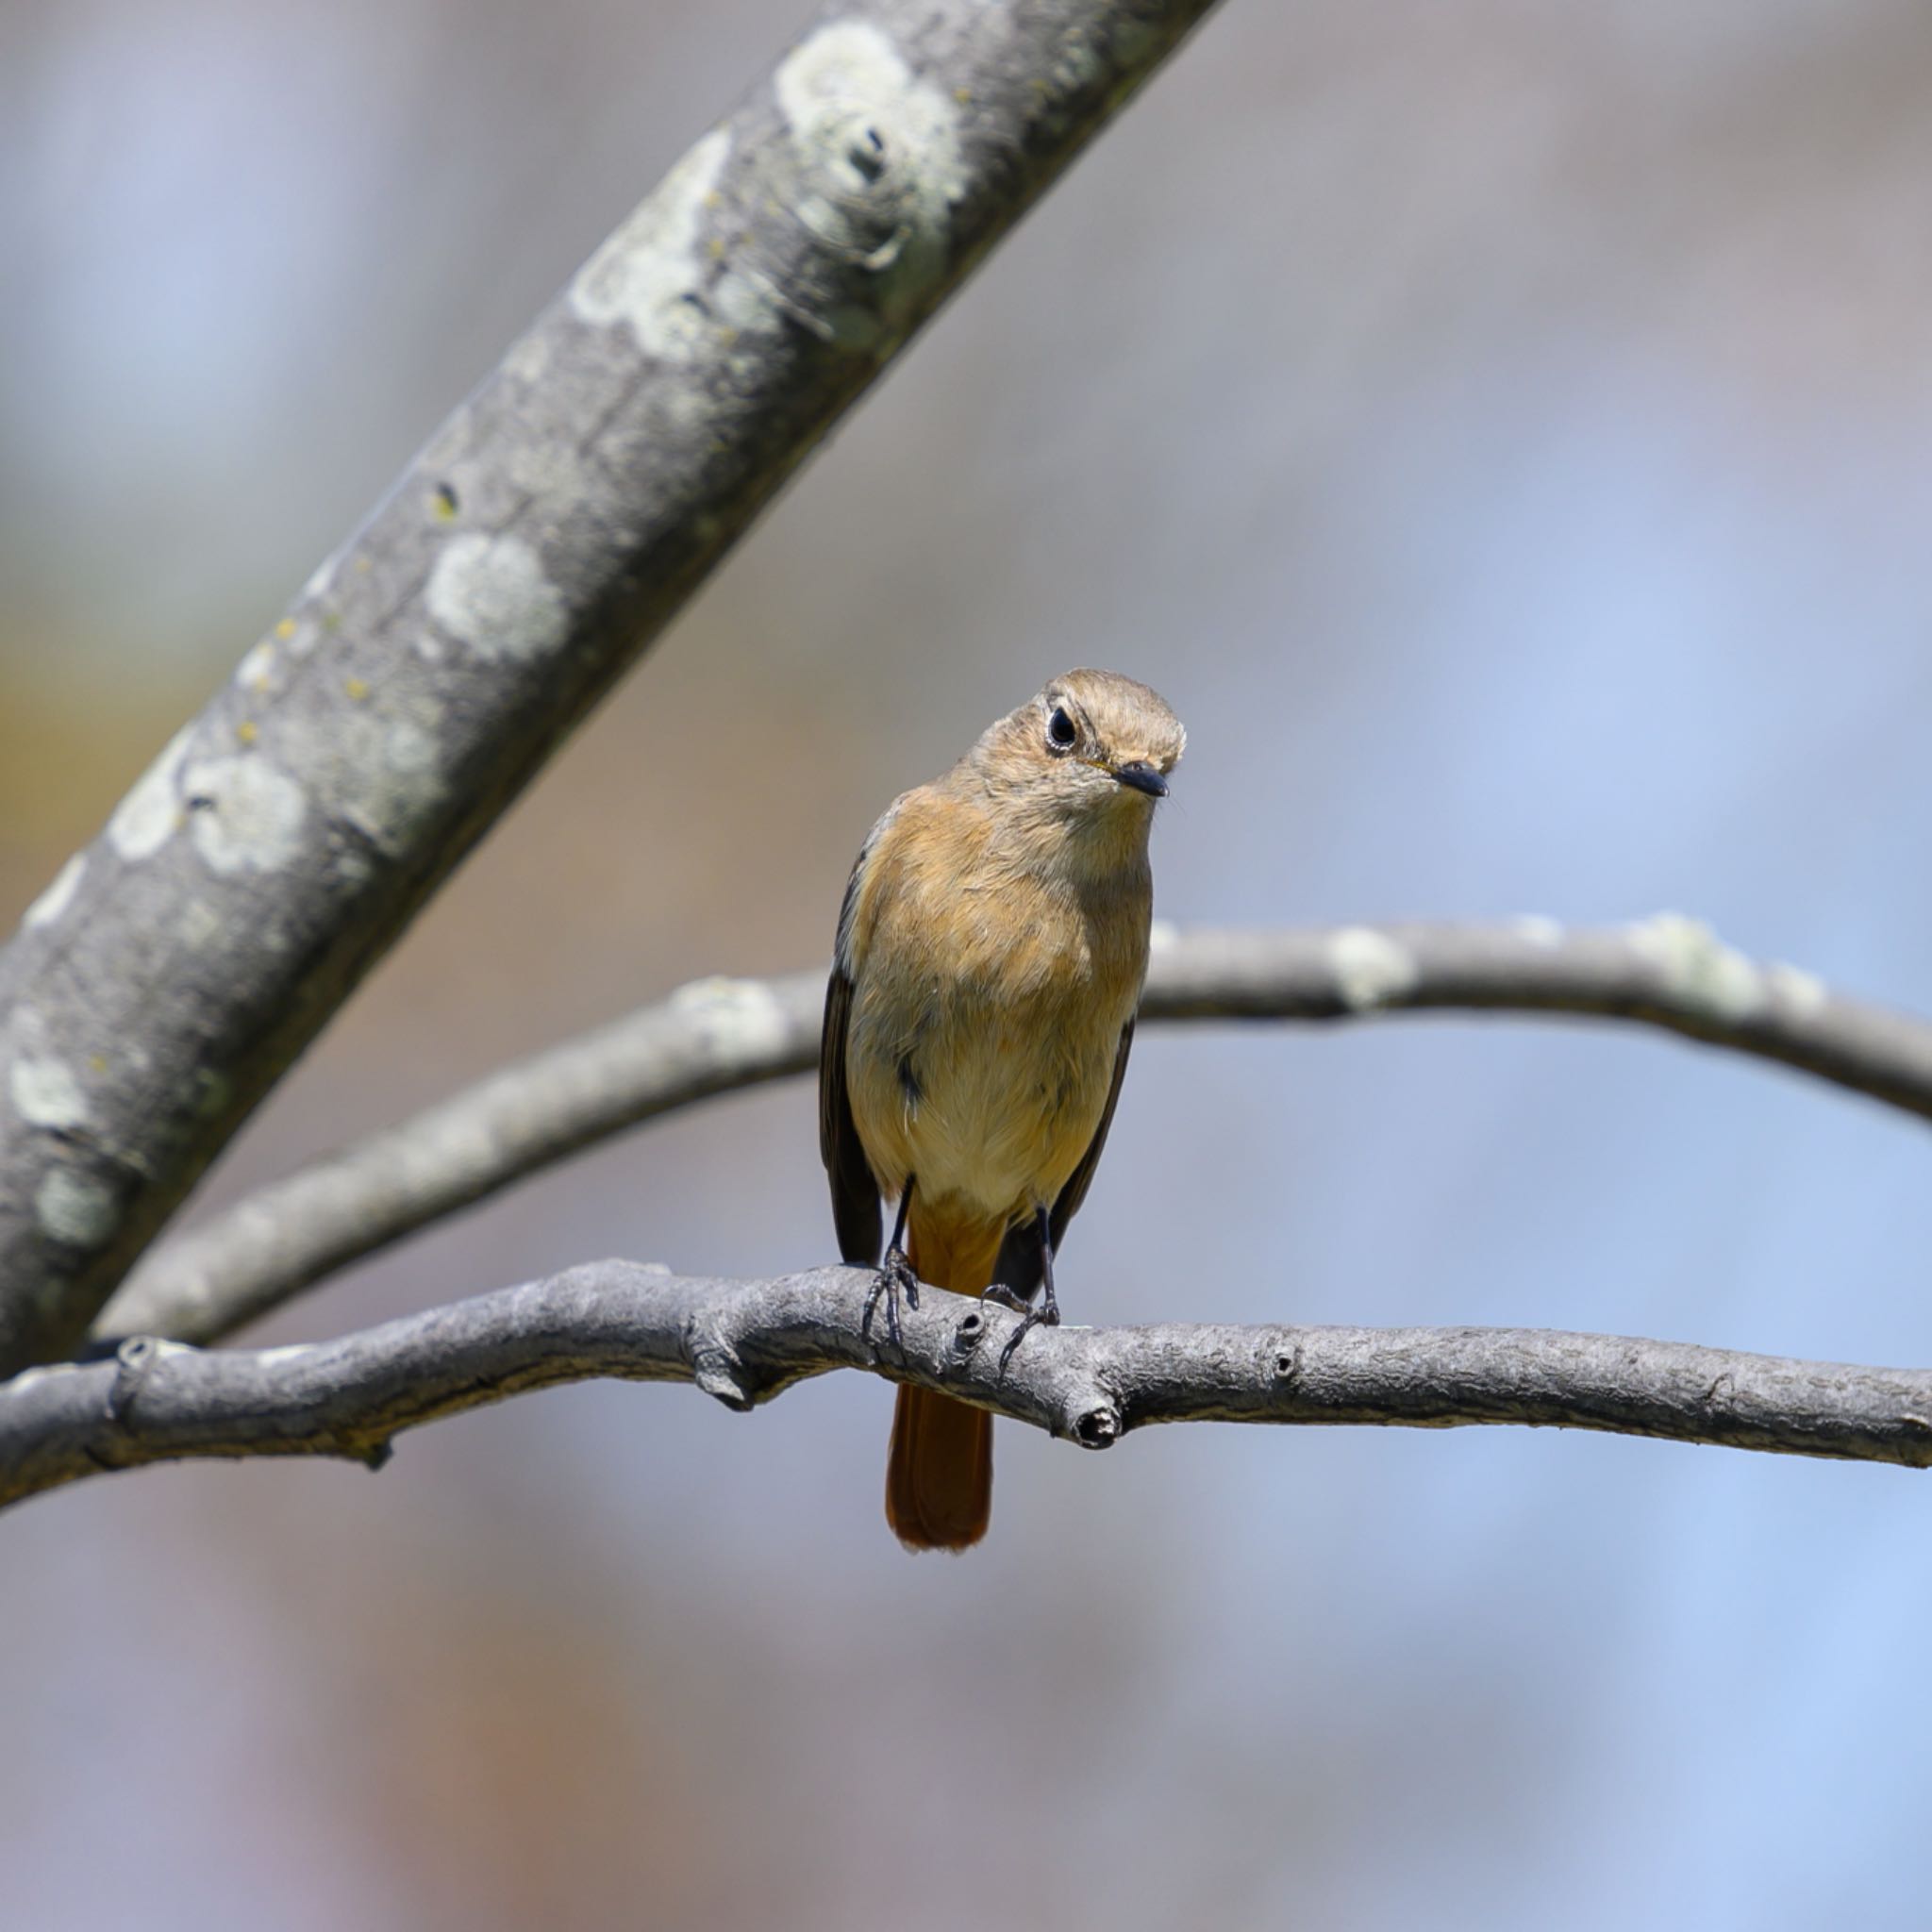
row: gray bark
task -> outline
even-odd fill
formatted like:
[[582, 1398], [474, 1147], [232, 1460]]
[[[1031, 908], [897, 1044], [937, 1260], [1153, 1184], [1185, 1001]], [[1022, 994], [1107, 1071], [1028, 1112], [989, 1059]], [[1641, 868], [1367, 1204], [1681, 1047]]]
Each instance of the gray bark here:
[[[816, 1063], [823, 971], [771, 982], [712, 979], [491, 1075], [437, 1106], [258, 1191], [149, 1254], [101, 1317], [97, 1338], [154, 1334], [204, 1342], [226, 1335], [335, 1270], [600, 1139], [702, 1097], [807, 1070]], [[1159, 934], [1143, 1003], [1142, 1019], [1339, 1020], [1408, 1010], [1480, 1010], [1583, 1015], [1642, 1023], [1785, 1064], [1932, 1119], [1932, 1024], [1840, 997], [1792, 967], [1755, 965], [1695, 923], [1668, 914], [1627, 928], [1567, 931], [1533, 919], [1497, 926], [1403, 924], [1323, 931]]]
[[1208, 0], [875, 0], [841, 10], [805, 38], [732, 115], [704, 135], [440, 431], [362, 527], [328, 561], [38, 903], [0, 967], [0, 1373], [67, 1352], [208, 1161], [554, 746], [671, 618], [779, 486], [961, 278], [1207, 9]]
[[1674, 1343], [1533, 1330], [1166, 1325], [1033, 1330], [1003, 1371], [1000, 1357], [1018, 1318], [999, 1307], [931, 1289], [901, 1312], [901, 1343], [888, 1341], [883, 1309], [867, 1312], [876, 1277], [869, 1271], [833, 1267], [765, 1281], [690, 1279], [611, 1260], [306, 1347], [211, 1353], [142, 1338], [104, 1361], [29, 1370], [0, 1388], [0, 1504], [101, 1472], [180, 1457], [318, 1455], [380, 1465], [400, 1431], [526, 1390], [597, 1376], [690, 1381], [735, 1409], [751, 1407], [805, 1376], [850, 1366], [939, 1389], [1093, 1449], [1142, 1425], [1191, 1420], [1439, 1426], [1503, 1423], [1579, 1427], [1759, 1450], [1926, 1466], [1932, 1463], [1932, 1374], [1803, 1362]]

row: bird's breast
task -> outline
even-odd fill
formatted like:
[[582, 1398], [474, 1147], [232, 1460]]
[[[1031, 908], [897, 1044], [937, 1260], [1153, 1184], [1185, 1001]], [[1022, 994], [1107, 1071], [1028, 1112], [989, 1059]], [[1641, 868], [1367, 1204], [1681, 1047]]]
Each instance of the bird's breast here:
[[859, 1135], [882, 1189], [895, 1193], [912, 1174], [926, 1203], [956, 1195], [961, 1207], [998, 1223], [1051, 1203], [1087, 1150], [1105, 1108], [1121, 1032], [1137, 1005], [1146, 962], [1147, 894], [1128, 879], [1120, 891], [1075, 891], [1007, 876], [994, 882], [911, 880], [878, 905], [856, 978], [848, 1043], [848, 1081]]

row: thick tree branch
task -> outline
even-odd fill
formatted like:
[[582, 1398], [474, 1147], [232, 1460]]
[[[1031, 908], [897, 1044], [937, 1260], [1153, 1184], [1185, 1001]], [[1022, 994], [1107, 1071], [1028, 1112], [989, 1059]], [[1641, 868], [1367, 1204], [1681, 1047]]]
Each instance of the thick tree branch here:
[[[600, 1139], [701, 1097], [808, 1070], [816, 1058], [823, 974], [769, 981], [712, 980], [498, 1073], [431, 1108], [268, 1187], [155, 1249], [105, 1312], [96, 1333], [108, 1340], [147, 1333], [207, 1342], [229, 1332], [336, 1269]], [[1479, 1009], [1569, 1014], [1637, 1021], [1786, 1064], [1932, 1119], [1932, 1024], [1842, 998], [1790, 966], [1757, 967], [1692, 921], [1666, 915], [1623, 929], [1563, 931], [1545, 920], [1493, 926], [1407, 924], [1302, 932], [1205, 932], [1158, 936], [1142, 1012], [1148, 1020], [1245, 1018], [1331, 1020], [1406, 1010]]]
[[732, 115], [707, 131], [448, 422], [370, 519], [326, 564], [29, 912], [0, 970], [0, 1373], [71, 1350], [121, 1276], [235, 1129], [572, 725], [667, 623], [787, 477], [961, 279], [1206, 10], [1209, 0], [854, 0], [808, 36]]
[[690, 1279], [611, 1260], [314, 1345], [211, 1353], [151, 1340], [129, 1341], [113, 1360], [29, 1370], [0, 1388], [0, 1504], [103, 1471], [181, 1457], [319, 1454], [379, 1464], [399, 1431], [529, 1389], [599, 1376], [691, 1381], [734, 1408], [749, 1407], [805, 1376], [847, 1366], [931, 1386], [1096, 1449], [1146, 1424], [1193, 1420], [1440, 1426], [1502, 1423], [1570, 1426], [1760, 1450], [1926, 1466], [1932, 1462], [1932, 1374], [1790, 1360], [1673, 1343], [1534, 1330], [1163, 1325], [1034, 1330], [1001, 1373], [1002, 1345], [1018, 1319], [1003, 1309], [934, 1290], [903, 1312], [903, 1348], [886, 1343], [882, 1309], [866, 1334], [871, 1272], [832, 1267], [764, 1281]]

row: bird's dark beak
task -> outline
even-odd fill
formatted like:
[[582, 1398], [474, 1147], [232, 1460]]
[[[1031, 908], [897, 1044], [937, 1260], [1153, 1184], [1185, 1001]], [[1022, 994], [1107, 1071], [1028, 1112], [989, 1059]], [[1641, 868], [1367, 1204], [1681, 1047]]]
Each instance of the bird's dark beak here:
[[1119, 783], [1155, 798], [1166, 797], [1169, 791], [1168, 782], [1162, 774], [1144, 761], [1135, 761], [1114, 768], [1113, 774]]

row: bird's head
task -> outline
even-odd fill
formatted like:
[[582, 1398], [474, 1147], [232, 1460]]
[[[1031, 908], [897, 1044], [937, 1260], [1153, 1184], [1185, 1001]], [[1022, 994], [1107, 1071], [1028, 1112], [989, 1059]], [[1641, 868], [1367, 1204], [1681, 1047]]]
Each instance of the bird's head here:
[[1186, 731], [1165, 701], [1148, 686], [1116, 673], [1080, 668], [1057, 676], [1038, 696], [991, 726], [971, 756], [981, 775], [1001, 793], [1077, 824], [1145, 826], [1155, 802], [1168, 793], [1168, 779], [1185, 749]]

